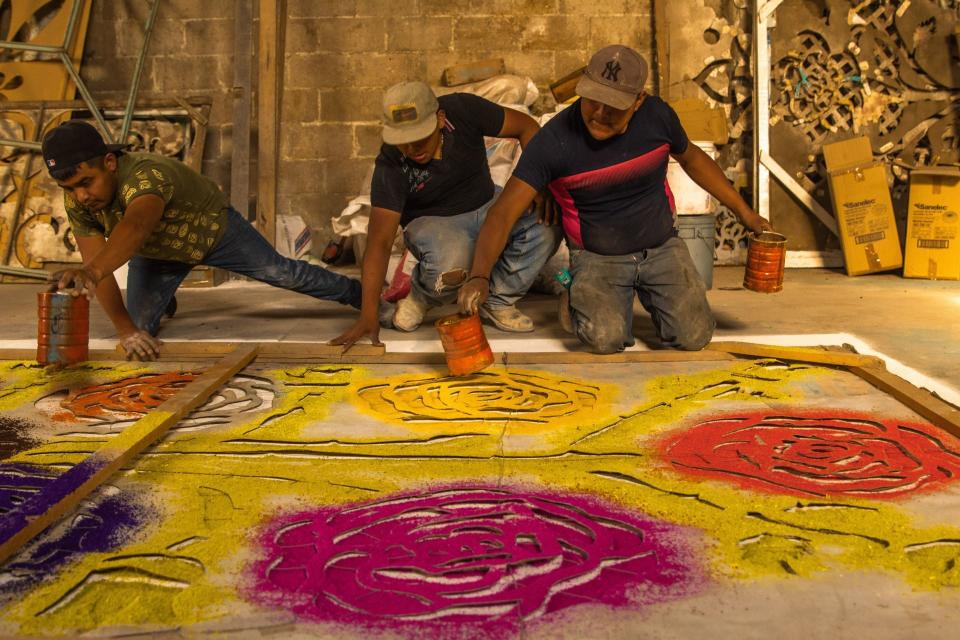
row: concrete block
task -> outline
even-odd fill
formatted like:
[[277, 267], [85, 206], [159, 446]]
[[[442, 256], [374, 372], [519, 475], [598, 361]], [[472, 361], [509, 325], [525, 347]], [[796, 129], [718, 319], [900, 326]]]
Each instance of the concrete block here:
[[400, 52], [387, 54], [348, 54], [347, 59], [347, 80], [343, 83], [357, 87], [373, 87], [383, 89], [399, 82], [410, 79], [418, 79], [422, 77], [423, 63], [421, 54]]
[[302, 124], [295, 122], [284, 122], [281, 127], [281, 157], [285, 160], [314, 160], [325, 159], [338, 160], [352, 157], [354, 153], [354, 143], [352, 126], [347, 124]]
[[[101, 58], [85, 60], [81, 71], [81, 75], [91, 92], [98, 96], [104, 92], [122, 92], [125, 96], [129, 89], [130, 82], [136, 67], [136, 59], [132, 57], [108, 59]], [[154, 89], [155, 85], [150, 69], [154, 64], [149, 59], [141, 80], [141, 94]]]
[[283, 91], [281, 122], [298, 122], [305, 123], [318, 121], [320, 112], [320, 95], [317, 89], [292, 89], [288, 88]]
[[[188, 44], [186, 40], [184, 22], [180, 20], [158, 19], [155, 24], [148, 50], [148, 58], [154, 56], [182, 54], [189, 51], [204, 53], [203, 46], [199, 43]], [[122, 20], [115, 23], [116, 33], [116, 50], [113, 55], [121, 57], [131, 56], [138, 57], [144, 42], [144, 25], [134, 20]]]
[[499, 15], [530, 16], [558, 14], [559, 0], [527, 0], [520, 2], [513, 0], [471, 0], [471, 13], [476, 14]]
[[[333, 235], [330, 222], [332, 206], [330, 195], [325, 192], [302, 192], [304, 193], [286, 194], [278, 196], [278, 213], [282, 215], [299, 215], [309, 227], [316, 228], [321, 236], [320, 247], [324, 247]], [[335, 212], [339, 213], [342, 207]]]
[[234, 47], [234, 33], [235, 27], [234, 18], [225, 18], [194, 20], [187, 20], [183, 22], [186, 34], [186, 43], [185, 52], [189, 53], [233, 55]]
[[558, 12], [564, 15], [580, 15], [586, 17], [597, 15], [618, 15], [635, 14], [642, 10], [645, 14], [649, 14], [650, 8], [650, 2], [639, 3], [632, 0], [559, 0]]
[[355, 14], [357, 17], [380, 16], [388, 17], [401, 16], [418, 16], [422, 14], [418, 10], [417, 3], [409, 0], [402, 1], [394, 0], [356, 0], [356, 7]]
[[382, 143], [382, 126], [378, 124], [358, 124], [354, 126], [354, 145], [355, 157], [362, 158], [373, 159], [379, 154]]
[[387, 51], [449, 51], [453, 41], [453, 17], [419, 17], [415, 18], [396, 18], [386, 21]]
[[589, 48], [588, 43], [585, 41], [576, 48], [571, 48], [563, 50], [559, 50], [555, 52], [555, 62], [556, 74], [554, 81], [584, 66], [589, 62], [590, 57], [595, 51]]
[[[228, 73], [228, 66], [222, 56], [157, 56], [150, 58], [147, 73], [156, 90], [162, 92], [170, 99], [174, 95], [182, 95], [190, 91], [209, 94], [227, 90], [232, 86], [232, 73]], [[125, 76], [124, 81], [129, 83], [129, 76]]]
[[424, 16], [451, 16], [458, 17], [474, 14], [473, 0], [420, 0], [420, 14]]
[[454, 28], [454, 47], [460, 51], [486, 50], [491, 51], [514, 51], [519, 50], [526, 20], [518, 17], [464, 17], [457, 21]]
[[329, 163], [324, 161], [312, 160], [295, 160], [281, 159], [279, 163], [278, 176], [278, 195], [292, 195], [305, 192], [324, 192], [326, 188], [326, 169]]
[[569, 48], [580, 48], [587, 40], [590, 33], [590, 22], [579, 16], [532, 16], [526, 20], [522, 26], [521, 47], [524, 51], [535, 50], [561, 51]]
[[362, 52], [370, 51], [377, 52], [384, 51], [386, 47], [386, 37], [384, 19], [370, 18], [361, 20], [350, 17], [327, 17], [325, 18], [300, 18], [288, 20], [287, 27], [286, 46], [289, 53], [331, 52], [335, 53]]
[[537, 51], [533, 52], [513, 53], [505, 55], [508, 73], [528, 76], [540, 87], [544, 87], [557, 77], [553, 51]]
[[382, 94], [385, 88], [375, 87], [364, 88], [342, 87], [331, 90], [325, 90], [320, 93], [320, 120], [326, 122], [335, 122], [374, 121], [379, 122], [381, 116]]
[[312, 18], [328, 16], [352, 16], [356, 14], [357, 0], [287, 0], [287, 14], [289, 18]]
[[[341, 160], [327, 161], [325, 167], [328, 190], [332, 193], [337, 192], [353, 197], [365, 191], [369, 191], [369, 178], [372, 174], [373, 160], [369, 158], [351, 158]], [[337, 205], [336, 213], [347, 203], [345, 199]]]
[[602, 17], [594, 17], [590, 19], [590, 27], [589, 48], [590, 54], [609, 44], [624, 44], [633, 48], [646, 58], [648, 63], [652, 62], [651, 51], [651, 45], [652, 41], [649, 16], [634, 15], [632, 16]]
[[290, 88], [302, 88], [327, 89], [342, 86], [351, 82], [351, 78], [346, 59], [344, 55], [328, 53], [294, 53], [286, 56], [284, 68], [284, 86]]

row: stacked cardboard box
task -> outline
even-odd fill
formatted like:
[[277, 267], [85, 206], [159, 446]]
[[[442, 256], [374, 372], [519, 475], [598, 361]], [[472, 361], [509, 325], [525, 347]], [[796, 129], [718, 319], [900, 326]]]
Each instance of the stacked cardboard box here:
[[869, 139], [860, 137], [827, 145], [823, 148], [835, 214], [837, 218], [847, 275], [852, 276], [901, 268], [903, 263], [899, 237], [897, 231], [885, 164], [874, 160]]
[[931, 167], [912, 171], [910, 181], [910, 191], [904, 276], [915, 278], [960, 280], [960, 167]]

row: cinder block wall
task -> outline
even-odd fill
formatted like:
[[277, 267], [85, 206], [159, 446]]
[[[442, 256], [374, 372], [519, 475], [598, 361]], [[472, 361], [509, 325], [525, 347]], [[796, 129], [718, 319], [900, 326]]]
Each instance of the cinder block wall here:
[[[284, 80], [278, 213], [298, 213], [322, 235], [329, 230], [329, 218], [339, 213], [349, 198], [359, 193], [379, 148], [378, 104], [383, 88], [407, 78], [438, 84], [443, 70], [448, 66], [495, 57], [504, 57], [508, 72], [530, 76], [546, 96], [550, 82], [584, 64], [592, 51], [613, 41], [633, 45], [651, 60], [651, 0], [287, 0]], [[233, 3], [227, 0], [163, 0], [143, 78], [142, 97], [209, 95], [214, 99], [203, 170], [229, 190], [232, 103]], [[82, 73], [96, 95], [125, 96], [140, 44], [148, 4], [142, 0], [99, 0], [94, 5]]]

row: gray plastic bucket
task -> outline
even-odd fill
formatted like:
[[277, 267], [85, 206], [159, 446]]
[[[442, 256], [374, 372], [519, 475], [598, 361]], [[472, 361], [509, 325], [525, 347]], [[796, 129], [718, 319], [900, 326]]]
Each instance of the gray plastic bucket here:
[[686, 244], [698, 272], [708, 290], [712, 288], [712, 279], [715, 250], [715, 214], [711, 213], [704, 214], [678, 215], [677, 220], [678, 235]]

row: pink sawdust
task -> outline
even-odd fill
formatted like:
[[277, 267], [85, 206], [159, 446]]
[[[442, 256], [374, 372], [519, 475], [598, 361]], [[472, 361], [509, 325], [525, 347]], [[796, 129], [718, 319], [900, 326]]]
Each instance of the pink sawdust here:
[[268, 524], [263, 535], [264, 558], [255, 565], [250, 597], [263, 604], [290, 609], [308, 619], [386, 627], [480, 623], [489, 631], [513, 629], [566, 607], [589, 603], [611, 606], [642, 605], [683, 596], [700, 580], [685, 543], [688, 534], [680, 527], [619, 510], [587, 496], [480, 487], [456, 487], [399, 495], [380, 501], [282, 515]]

